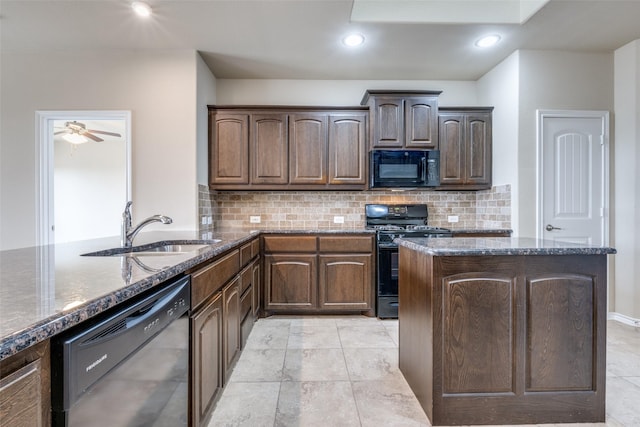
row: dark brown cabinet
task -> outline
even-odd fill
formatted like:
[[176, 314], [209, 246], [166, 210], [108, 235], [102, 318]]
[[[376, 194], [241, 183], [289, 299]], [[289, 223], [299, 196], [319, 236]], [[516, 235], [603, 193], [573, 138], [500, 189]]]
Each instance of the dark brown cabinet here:
[[307, 113], [290, 114], [289, 135], [289, 168], [291, 175], [290, 180], [291, 184], [327, 184], [327, 152], [328, 118], [327, 114]]
[[265, 311], [284, 310], [288, 311], [307, 310], [317, 308], [317, 255], [313, 254], [265, 254], [264, 258], [265, 272], [265, 290], [266, 294]]
[[366, 310], [370, 308], [372, 281], [371, 276], [371, 265], [372, 255], [344, 254], [319, 254], [319, 279], [318, 286], [320, 308], [328, 309]]
[[212, 189], [225, 190], [359, 190], [366, 188], [366, 153], [368, 112], [364, 109], [336, 109], [300, 107], [277, 107], [254, 109], [243, 107], [221, 109], [210, 106], [210, 184]]
[[191, 305], [193, 311], [191, 317], [191, 359], [190, 363], [191, 377], [191, 419], [194, 426], [206, 425], [221, 391], [228, 381], [238, 357], [256, 318], [253, 306], [254, 290], [260, 287], [259, 275], [256, 280], [255, 266], [260, 264], [259, 254], [260, 250], [259, 239], [256, 238], [240, 247], [218, 257], [207, 264], [191, 271]]
[[252, 142], [250, 154], [251, 162], [251, 184], [286, 184], [289, 179], [288, 154], [288, 139], [287, 114], [251, 114], [251, 128], [250, 137]]
[[316, 235], [271, 235], [263, 237], [265, 250], [264, 263], [265, 312], [269, 313], [324, 312], [359, 312], [373, 315], [373, 236], [334, 235], [330, 236]]
[[256, 260], [252, 265], [253, 302], [252, 304], [253, 312], [253, 317], [255, 321], [258, 318], [261, 312], [261, 308], [263, 304], [262, 299], [263, 292], [263, 288], [261, 284], [262, 280], [261, 269], [260, 264], [261, 266], [260, 260]]
[[370, 106], [371, 116], [371, 149], [438, 149], [438, 128], [437, 123], [439, 91], [381, 91], [367, 90], [361, 104]]
[[192, 423], [194, 427], [205, 425], [204, 421], [210, 413], [224, 385], [222, 368], [223, 348], [223, 313], [222, 296], [219, 292], [209, 303], [191, 318], [192, 326], [192, 355], [191, 368], [193, 381], [192, 390]]
[[259, 260], [256, 260], [245, 267], [240, 274], [240, 336], [241, 348], [244, 348], [245, 345], [254, 323], [257, 318], [256, 301], [257, 297], [254, 295], [259, 293], [259, 277], [256, 276], [256, 265], [259, 274]]
[[51, 376], [49, 346], [49, 341], [44, 341], [36, 345], [4, 360], [0, 364], [0, 425], [20, 427], [39, 427], [51, 425], [51, 397], [50, 380]]
[[462, 108], [441, 108], [438, 116], [440, 145], [440, 189], [449, 190], [477, 190], [490, 188], [492, 181], [492, 107], [472, 108], [460, 107]]
[[330, 114], [329, 119], [328, 173], [328, 185], [349, 185], [362, 186], [366, 185], [367, 168], [366, 164], [367, 128], [367, 114], [363, 113], [341, 114]]
[[249, 185], [249, 114], [218, 112], [214, 111], [209, 114], [209, 167], [210, 181], [212, 185], [222, 184]]
[[238, 276], [222, 290], [223, 315], [223, 338], [224, 360], [224, 383], [228, 382], [230, 376], [234, 365], [240, 353], [241, 344], [240, 327], [240, 303], [239, 286], [240, 278]]
[[582, 423], [603, 422], [605, 418], [606, 322], [607, 259], [605, 255], [518, 255], [460, 256], [432, 255], [402, 246], [399, 250], [399, 312], [400, 330], [399, 367], [433, 425]]

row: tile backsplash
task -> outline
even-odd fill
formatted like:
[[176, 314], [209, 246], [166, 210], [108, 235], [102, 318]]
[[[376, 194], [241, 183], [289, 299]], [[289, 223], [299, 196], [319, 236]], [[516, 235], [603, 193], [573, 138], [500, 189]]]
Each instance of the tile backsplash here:
[[[385, 191], [309, 191], [301, 192], [281, 191], [261, 192], [245, 191], [223, 192], [210, 191], [205, 185], [199, 185], [199, 203], [200, 225], [202, 232], [222, 228], [271, 229], [275, 228], [298, 229], [338, 229], [363, 228], [365, 223], [364, 205], [371, 203], [427, 204], [429, 209], [429, 225], [457, 229], [467, 228], [502, 229], [511, 228], [511, 186], [507, 184], [476, 192], [416, 191], [399, 192]], [[213, 217], [213, 224], [202, 224], [202, 217]], [[250, 216], [260, 216], [260, 223], [250, 223]], [[458, 216], [458, 223], [448, 223], [448, 216]], [[334, 216], [342, 216], [345, 223], [334, 223]]]

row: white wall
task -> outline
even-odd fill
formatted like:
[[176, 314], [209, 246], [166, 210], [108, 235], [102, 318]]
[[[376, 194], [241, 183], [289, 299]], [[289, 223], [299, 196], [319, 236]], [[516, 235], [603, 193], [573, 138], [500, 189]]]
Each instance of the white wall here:
[[196, 84], [196, 106], [197, 110], [196, 114], [197, 118], [196, 131], [197, 147], [196, 151], [197, 179], [197, 184], [208, 185], [208, 112], [207, 105], [214, 105], [216, 102], [216, 79], [207, 66], [201, 56], [197, 53]]
[[536, 184], [536, 109], [599, 110], [612, 111], [614, 107], [613, 100], [613, 54], [603, 53], [582, 53], [555, 51], [544, 51], [522, 50], [519, 55], [520, 61], [518, 158], [518, 189], [513, 191], [518, 193], [518, 213], [519, 235], [531, 237], [536, 236], [536, 206], [535, 202]]
[[[61, 138], [56, 138], [54, 142], [54, 170], [53, 174], [54, 194], [54, 204], [55, 242], [58, 243], [120, 235], [120, 217], [126, 198], [126, 172], [127, 168], [125, 138], [106, 138], [101, 142], [88, 142], [76, 145], [68, 142]], [[63, 126], [65, 121], [59, 121]]]
[[515, 237], [519, 234], [518, 210], [519, 204], [518, 179], [518, 135], [520, 70], [519, 52], [516, 51], [486, 74], [477, 82], [478, 98], [481, 104], [494, 107], [492, 119], [493, 123], [493, 154], [492, 171], [493, 185], [510, 184], [512, 189], [511, 200], [512, 219], [511, 224]]
[[454, 105], [477, 106], [476, 83], [471, 81], [375, 80], [251, 80], [217, 79], [217, 97], [216, 104], [221, 105], [295, 105], [340, 106], [359, 106], [366, 89], [421, 90], [442, 90], [439, 100], [439, 106], [450, 106]]
[[612, 258], [615, 269], [615, 288], [610, 303], [610, 310], [640, 320], [640, 205], [640, 39], [615, 50], [615, 124], [614, 177], [614, 215], [615, 228], [612, 234], [617, 252]]
[[0, 250], [35, 245], [36, 203], [35, 110], [132, 110], [132, 189], [134, 204], [134, 222], [159, 212], [175, 219], [171, 226], [152, 225], [174, 229], [195, 229], [197, 220], [196, 149], [195, 107], [196, 103], [196, 52], [189, 50], [103, 50], [96, 51], [52, 51], [2, 52], [0, 75], [2, 91], [0, 95]]

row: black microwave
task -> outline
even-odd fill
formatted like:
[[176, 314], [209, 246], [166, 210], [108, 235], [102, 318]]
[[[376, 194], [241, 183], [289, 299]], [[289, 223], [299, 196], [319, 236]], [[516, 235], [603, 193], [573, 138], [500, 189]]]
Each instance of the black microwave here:
[[372, 150], [370, 154], [370, 188], [395, 188], [434, 187], [440, 185], [440, 152], [436, 150]]

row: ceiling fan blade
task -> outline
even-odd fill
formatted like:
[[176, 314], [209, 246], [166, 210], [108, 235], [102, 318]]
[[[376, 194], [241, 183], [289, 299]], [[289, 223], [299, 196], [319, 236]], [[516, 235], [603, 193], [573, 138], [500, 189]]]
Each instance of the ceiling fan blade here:
[[93, 141], [100, 142], [104, 141], [103, 139], [98, 137], [87, 131], [80, 134], [82, 135], [93, 140]]
[[101, 134], [113, 136], [118, 137], [122, 136], [118, 133], [103, 131], [99, 130], [87, 129], [88, 132], [96, 133]]
[[70, 133], [72, 132], [68, 129], [65, 129], [54, 133], [54, 135], [57, 135], [65, 133]]

